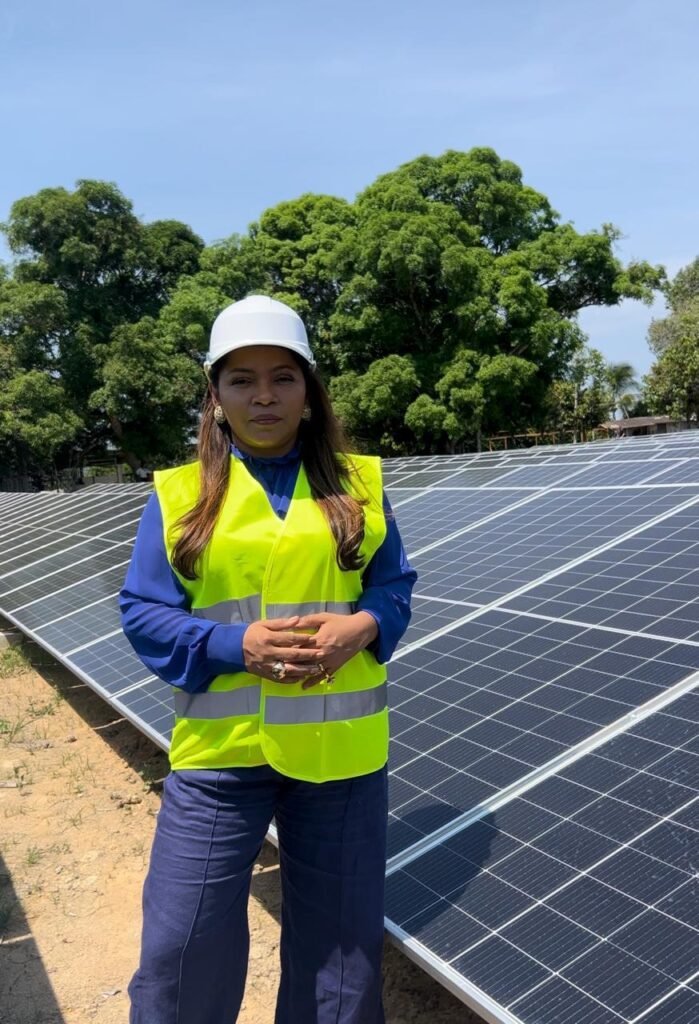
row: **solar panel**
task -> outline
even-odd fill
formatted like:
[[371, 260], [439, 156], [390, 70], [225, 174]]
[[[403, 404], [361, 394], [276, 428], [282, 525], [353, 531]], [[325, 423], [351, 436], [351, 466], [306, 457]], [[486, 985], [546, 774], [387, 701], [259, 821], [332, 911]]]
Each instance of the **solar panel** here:
[[391, 802], [390, 854], [396, 854], [437, 827], [460, 816], [558, 758], [611, 723], [622, 720], [699, 667], [699, 646], [674, 643], [544, 620], [493, 610], [397, 657], [391, 678], [393, 778], [409, 785], [396, 788], [396, 800]]
[[634, 531], [650, 525], [671, 512], [699, 500], [699, 491], [669, 487], [652, 489], [570, 490], [545, 491], [534, 496], [532, 500], [464, 533], [447, 544], [432, 542], [414, 552], [413, 561], [420, 575], [420, 593], [424, 596], [486, 604], [550, 573], [559, 571], [575, 559], [588, 555]]
[[403, 488], [396, 495], [390, 487], [387, 492], [400, 524], [401, 535], [407, 550], [415, 550], [424, 545], [425, 538], [429, 537], [431, 542], [440, 541], [456, 532], [462, 532], [467, 526], [486, 521], [497, 512], [514, 506], [522, 499], [522, 495], [514, 495], [510, 492], [493, 492], [475, 488], [465, 493], [461, 490], [420, 491], [406, 492]]
[[[521, 1024], [688, 1023], [699, 1018], [696, 863], [699, 859], [696, 762], [699, 757], [699, 526], [699, 432], [537, 449], [385, 460], [383, 477], [410, 555], [420, 574], [411, 625], [391, 665], [391, 756], [387, 928], [402, 949], [489, 1020]], [[129, 559], [137, 520], [151, 489], [141, 484], [92, 486], [74, 494], [0, 495], [0, 608], [162, 747], [167, 748], [172, 720], [172, 689], [145, 670], [120, 632], [116, 598]]]
[[516, 1020], [529, 1021], [659, 1021], [695, 1020], [699, 1001], [699, 945], [696, 928], [696, 827], [699, 822], [699, 694], [687, 694], [628, 731], [479, 818], [388, 876], [387, 914], [399, 939], [417, 942], [480, 1000], [487, 994]]
[[659, 524], [642, 531], [602, 553], [508, 601], [508, 607], [554, 617], [604, 625], [616, 628], [688, 640], [699, 640], [699, 524], [694, 506], [673, 514]]

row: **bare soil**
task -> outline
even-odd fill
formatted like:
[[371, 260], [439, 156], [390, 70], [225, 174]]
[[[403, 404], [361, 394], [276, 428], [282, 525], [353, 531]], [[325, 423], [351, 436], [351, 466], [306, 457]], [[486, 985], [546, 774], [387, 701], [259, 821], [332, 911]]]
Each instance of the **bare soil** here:
[[[140, 928], [140, 897], [164, 778], [168, 769], [165, 755], [86, 686], [32, 644], [0, 652], [0, 1024], [126, 1024], [129, 1015], [126, 988], [137, 962]], [[251, 951], [246, 996], [238, 1024], [272, 1024], [278, 979], [279, 879], [277, 850], [266, 843], [256, 864], [250, 903]], [[388, 1024], [480, 1024], [463, 1005], [387, 942], [385, 964], [385, 1001]]]

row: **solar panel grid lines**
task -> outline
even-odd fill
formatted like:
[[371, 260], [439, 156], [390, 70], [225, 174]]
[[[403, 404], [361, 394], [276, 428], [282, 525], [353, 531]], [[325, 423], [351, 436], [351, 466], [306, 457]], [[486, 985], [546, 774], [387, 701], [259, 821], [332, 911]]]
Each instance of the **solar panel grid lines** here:
[[[31, 579], [21, 586], [5, 593], [0, 593], [0, 607], [13, 612], [23, 610], [28, 606], [42, 599], [52, 597], [68, 590], [77, 584], [85, 583], [112, 569], [123, 566], [125, 573], [133, 545], [129, 542], [122, 542], [100, 550], [95, 554], [67, 567], [58, 568], [56, 571]], [[53, 578], [60, 573], [59, 581]]]
[[80, 533], [80, 530], [72, 529], [73, 524], [78, 524], [81, 529], [98, 524], [119, 515], [125, 515], [129, 512], [141, 512], [148, 495], [130, 495], [117, 500], [113, 495], [104, 502], [82, 503], [78, 506], [65, 507], [53, 514], [44, 513], [31, 522], [19, 523], [14, 530], [5, 531], [4, 536], [15, 541], [18, 546], [22, 543], [22, 537], [32, 530], [38, 530], [46, 534], [51, 538], [57, 534], [71, 536]]
[[429, 974], [455, 996], [477, 1010], [480, 1017], [489, 1024], [526, 1024], [522, 1020], [503, 1007], [486, 992], [475, 985], [417, 940], [410, 933], [399, 926], [390, 917], [385, 917], [384, 922], [386, 930], [394, 943], [404, 954]]
[[122, 632], [121, 625], [97, 637], [94, 637], [87, 641], [65, 652], [65, 657], [70, 658], [83, 651], [87, 651], [95, 646], [116, 636], [121, 636]]
[[[479, 723], [468, 698], [444, 713], [454, 730], [454, 736], [436, 728], [429, 723], [410, 723], [400, 710], [392, 712], [394, 738], [392, 742], [391, 759], [389, 850], [392, 857], [421, 843], [427, 835], [439, 841], [443, 828], [450, 828], [509, 788], [535, 776], [535, 771], [595, 734], [605, 718], [595, 724], [548, 710], [558, 702], [538, 699], [538, 706], [527, 701], [520, 703], [497, 696], [498, 707], [506, 709], [499, 721], [497, 711], [490, 718], [484, 713]], [[623, 709], [617, 705], [606, 721], [618, 721], [635, 706], [629, 702]], [[665, 666], [673, 669], [668, 685], [687, 676], [688, 668], [681, 666]], [[568, 693], [554, 685], [553, 689], [564, 695], [569, 704], [585, 695]], [[411, 748], [403, 731], [412, 725], [417, 738]], [[657, 688], [646, 687], [646, 699], [657, 695]], [[491, 700], [492, 690], [476, 697]], [[478, 728], [488, 735], [475, 735]], [[521, 688], [513, 679], [515, 692]], [[466, 715], [466, 725], [459, 718]], [[450, 685], [447, 680], [440, 689]], [[565, 727], [556, 731], [559, 723]]]
[[57, 611], [61, 613], [57, 618], [63, 618], [65, 614], [79, 613], [81, 608], [90, 606], [93, 598], [97, 600], [110, 596], [113, 586], [120, 587], [126, 572], [126, 567], [129, 561], [128, 557], [120, 561], [114, 561], [95, 572], [70, 582], [62, 587], [53, 588], [34, 597], [25, 603], [13, 606], [12, 611], [28, 628], [34, 628], [40, 625], [52, 625], [53, 619], [46, 619], [47, 614], [56, 616]]
[[[524, 663], [516, 673], [508, 673], [516, 684], [513, 693], [508, 693], [508, 687], [494, 683], [459, 701], [456, 684], [451, 695], [455, 703], [448, 705], [445, 698], [443, 712], [418, 707], [415, 723], [406, 714], [405, 708], [416, 700], [439, 705], [432, 695], [443, 692], [450, 682], [447, 674], [405, 701], [392, 699], [394, 743], [406, 744], [406, 731], [400, 719], [417, 732], [416, 747], [407, 750], [393, 770], [393, 778], [410, 783], [417, 770], [424, 775], [423, 765], [428, 763], [433, 779], [420, 778], [420, 789], [437, 795], [446, 787], [453, 803], [455, 783], [467, 790], [469, 779], [485, 780], [478, 765], [485, 765], [504, 755], [508, 757], [507, 773], [500, 777], [498, 786], [485, 793], [481, 801], [461, 812], [454, 805], [445, 821], [422, 836], [399, 831], [402, 846], [389, 858], [389, 871], [420, 850], [437, 845], [455, 830], [537, 783], [543, 775], [553, 773], [664, 707], [699, 684], [699, 675], [681, 665], [675, 666], [673, 679], [667, 687], [649, 686], [643, 703], [611, 702], [612, 712], [607, 721], [591, 723], [577, 742], [545, 745], [545, 760], [520, 759], [514, 750], [527, 737], [534, 739], [561, 713], [568, 717], [589, 700], [589, 692], [566, 688], [564, 711], [555, 710], [557, 702], [542, 701], [541, 695], [558, 683], [534, 683], [522, 695], [519, 674], [527, 671]], [[475, 733], [483, 721], [516, 723], [518, 706], [526, 713], [518, 718], [530, 727], [521, 726], [519, 733], [510, 725], [508, 733], [498, 742], [480, 742]], [[473, 697], [492, 697], [493, 687], [509, 696], [490, 713], [474, 714]], [[414, 805], [410, 799], [404, 803], [400, 795], [390, 803], [392, 819], [410, 818]], [[447, 707], [451, 708], [452, 729], [432, 730], [431, 741], [419, 741], [442, 713], [447, 714]], [[466, 722], [458, 722], [452, 713], [461, 708], [466, 716]], [[527, 712], [544, 711], [532, 722], [527, 722]], [[582, 665], [569, 668], [571, 676], [578, 674]], [[465, 742], [463, 752], [459, 754], [454, 743]], [[615, 686], [614, 677], [610, 675], [608, 687]], [[555, 658], [556, 647], [546, 653]], [[409, 820], [414, 834], [417, 825]], [[699, 668], [699, 655], [693, 660]], [[590, 662], [598, 655], [593, 651]], [[568, 647], [562, 640], [560, 648]]]
[[69, 609], [42, 623], [42, 628], [47, 628], [73, 617], [82, 615], [86, 612], [96, 608], [104, 604], [108, 601], [117, 601], [119, 591], [116, 590], [94, 599], [76, 609], [68, 604]]
[[89, 676], [100, 678], [107, 692], [112, 693], [118, 688], [123, 688], [124, 683], [141, 683], [152, 674], [135, 654], [128, 641], [120, 630], [114, 632], [90, 644], [81, 646], [70, 654], [63, 655], [67, 663], [80, 667]]
[[68, 656], [83, 645], [93, 643], [113, 632], [120, 631], [121, 625], [117, 591], [105, 597], [101, 598], [72, 612], [47, 621], [43, 617], [40, 625], [35, 627], [37, 636]]
[[[618, 625], [611, 625], [605, 622], [593, 622], [587, 621], [583, 618], [577, 619], [571, 616], [565, 617], [550, 615], [540, 611], [518, 608], [512, 603], [506, 602], [497, 606], [499, 611], [517, 614], [524, 613], [529, 619], [552, 623], [559, 623], [564, 621], [572, 626], [584, 629], [592, 627], [600, 631], [606, 631], [617, 636], [638, 637], [642, 635], [653, 641], [670, 644], [680, 641], [689, 648], [699, 646], [699, 640], [689, 638], [666, 635], [648, 630], [644, 630], [642, 634], [638, 631], [622, 627]], [[445, 615], [444, 620], [454, 623], [456, 619], [456, 614], [451, 617]], [[435, 598], [428, 599], [432, 604], [440, 600]], [[482, 612], [481, 606], [470, 606], [478, 609]], [[444, 601], [445, 605], [450, 606], [452, 602]], [[470, 607], [465, 603], [462, 607]]]
[[564, 573], [508, 602], [508, 606], [516, 610], [532, 611], [569, 620], [573, 617], [597, 625], [606, 624], [658, 636], [667, 628], [668, 635], [690, 641], [699, 639], [699, 606], [696, 601], [699, 582], [699, 525], [694, 509], [691, 507], [668, 518], [662, 525], [662, 530], [651, 528], [616, 546], [598, 557], [589, 559], [574, 571]]
[[[140, 509], [136, 516], [131, 510], [124, 516], [117, 516], [103, 523], [105, 529], [90, 533], [79, 531], [71, 534], [59, 535], [56, 539], [44, 544], [33, 543], [29, 552], [17, 553], [0, 564], [0, 581], [6, 581], [13, 573], [24, 571], [52, 559], [57, 552], [63, 553], [79, 549], [84, 542], [94, 540], [133, 540], [140, 517]], [[67, 542], [73, 539], [77, 540], [73, 545]], [[115, 525], [114, 520], [120, 520]], [[110, 521], [114, 525], [107, 525]], [[119, 533], [119, 537], [112, 536]], [[26, 557], [32, 558], [29, 562]]]
[[28, 502], [44, 500], [45, 499], [51, 499], [61, 492], [43, 490], [39, 492], [33, 491], [23, 491], [18, 492], [10, 491], [4, 491], [0, 492], [0, 502], [4, 505], [23, 505]]
[[[629, 461], [617, 463], [607, 460], [579, 472], [571, 482], [573, 486], [590, 487], [609, 486], [620, 486], [626, 484], [646, 485], [652, 482], [662, 484], [668, 482], [666, 476], [670, 469], [676, 467], [680, 463], [673, 463], [672, 467], [647, 460], [638, 463]], [[698, 483], [699, 479], [690, 480], [686, 482]]]
[[52, 501], [50, 506], [45, 505], [27, 508], [18, 515], [11, 515], [11, 521], [18, 531], [36, 525], [41, 527], [59, 525], [66, 515], [66, 511], [81, 513], [89, 510], [111, 508], [116, 495], [103, 492], [93, 493], [89, 490], [81, 492], [57, 495]]
[[136, 690], [141, 689], [146, 683], [155, 682], [157, 683], [159, 680], [157, 676], [153, 674], [142, 681], [137, 683], [131, 683], [122, 689], [115, 691], [113, 695], [116, 698], [121, 698], [131, 693]]
[[[464, 993], [476, 996], [468, 1000], [480, 1011], [479, 990], [525, 1022], [580, 1020], [580, 1007], [600, 1003], [608, 1017], [590, 1017], [591, 1024], [599, 1019], [640, 1020], [666, 1002], [696, 977], [699, 954], [698, 932], [676, 915], [676, 895], [692, 882], [693, 872], [682, 842], [673, 848], [671, 865], [658, 858], [661, 849], [652, 837], [666, 838], [663, 832], [671, 826], [699, 838], [681, 819], [699, 801], [696, 770], [687, 770], [684, 780], [693, 779], [693, 787], [671, 783], [647, 770], [674, 757], [677, 747], [656, 743], [656, 758], [596, 789], [573, 782], [583, 795], [568, 815], [561, 810], [547, 811], [546, 780], [528, 795], [503, 804], [502, 819], [482, 820], [389, 876], [388, 918], [419, 946], [420, 939], [441, 949], [435, 959], [453, 969], [465, 973]], [[598, 837], [592, 828], [577, 824], [590, 806], [632, 786], [643, 774], [680, 792], [663, 815], [649, 815], [643, 826], [617, 842]], [[576, 892], [583, 879], [616, 902], [606, 928], [600, 931], [605, 899], [589, 895], [569, 901], [566, 892]], [[564, 978], [571, 1006], [578, 1006], [575, 1017], [560, 1017], [561, 995], [550, 988]], [[438, 916], [463, 914], [463, 927], [440, 933], [434, 923]], [[459, 934], [472, 937], [467, 949], [441, 948]], [[674, 949], [653, 940], [659, 920], [664, 922], [664, 938], [673, 938]], [[552, 844], [549, 837], [578, 835], [588, 840]], [[610, 1007], [600, 997], [599, 978], [606, 978]], [[662, 713], [655, 713], [643, 724], [649, 736]], [[631, 992], [624, 981], [631, 968], [637, 992]], [[632, 798], [637, 814], [644, 814], [638, 791]], [[691, 991], [694, 1014], [699, 1006], [699, 989]], [[651, 881], [652, 891], [638, 888], [643, 878]], [[628, 871], [629, 856], [642, 875]], [[694, 739], [681, 744], [687, 747], [699, 737], [699, 727], [694, 726]], [[545, 1003], [535, 994], [549, 986]], [[648, 743], [644, 736], [630, 736], [631, 742]], [[577, 764], [597, 758], [604, 746]], [[619, 863], [621, 869], [610, 874], [607, 865]], [[532, 809], [528, 820], [520, 811], [527, 805]], [[624, 917], [619, 921], [619, 901], [624, 901]], [[599, 958], [610, 947], [621, 952]], [[465, 866], [460, 873], [455, 867], [461, 859]], [[642, 985], [648, 968], [650, 984]], [[639, 991], [645, 1005], [637, 1006]], [[618, 957], [627, 965], [620, 971]], [[536, 1004], [535, 1016], [528, 1009]]]
[[[516, 511], [521, 508], [530, 504], [539, 498], [539, 494], [534, 492], [515, 499], [508, 495], [503, 506], [495, 509], [490, 513], [481, 517], [461, 528], [453, 531], [442, 537], [435, 538], [425, 545], [415, 550], [411, 549], [411, 559], [416, 560], [433, 550], [437, 550], [461, 536], [489, 523], [498, 518]], [[489, 491], [486, 499], [489, 505], [496, 503], [496, 496]], [[423, 496], [434, 502], [435, 492], [429, 492]], [[442, 492], [437, 492], [440, 500], [437, 504], [438, 510], [444, 503], [441, 497]], [[459, 496], [462, 505], [464, 499]]]
[[[412, 610], [409, 635], [414, 640], [427, 636], [443, 626], [451, 624], [464, 614], [464, 609], [478, 607], [436, 599], [422, 599], [416, 596], [412, 602]], [[400, 640], [398, 650], [403, 646], [404, 641]]]
[[[661, 885], [635, 870], [650, 863], [665, 882], [686, 862], [686, 835], [699, 828], [696, 804], [678, 803], [697, 758], [699, 639], [694, 639], [694, 613], [699, 587], [694, 517], [699, 498], [699, 433], [540, 449], [384, 461], [384, 482], [420, 577], [413, 602], [413, 620], [392, 665], [391, 885], [404, 884], [404, 904], [388, 904], [387, 928], [412, 957], [491, 1021], [519, 1024], [694, 1023], [698, 1016], [688, 972], [669, 990], [663, 964], [651, 962], [638, 924], [632, 924], [616, 946], [563, 907], [584, 881], [622, 909], [640, 904], [635, 886]], [[0, 602], [45, 646], [165, 749], [172, 722], [172, 690], [141, 665], [119, 632], [117, 598], [136, 529], [115, 518], [144, 505], [152, 487], [107, 485], [75, 496], [53, 495], [16, 506], [24, 525], [13, 525], [12, 499], [0, 500], [0, 522], [32, 557], [45, 538], [92, 541], [110, 514], [114, 545], [77, 564], [64, 566], [60, 552], [31, 568], [29, 581]], [[687, 965], [686, 930], [698, 926], [691, 880], [642, 905], [663, 941]], [[597, 978], [635, 978], [638, 992], [647, 970], [647, 997], [638, 1014], [599, 991]], [[456, 855], [469, 885], [451, 903], [444, 897]], [[490, 837], [475, 875], [467, 854], [478, 836]], [[597, 869], [586, 862], [594, 851], [614, 854]], [[557, 972], [552, 952], [575, 951]], [[449, 570], [463, 577], [460, 588], [449, 585]], [[603, 900], [585, 899], [583, 904], [604, 912]], [[546, 898], [570, 878], [553, 904]], [[462, 900], [477, 899], [474, 916]], [[430, 580], [433, 563], [443, 582]], [[580, 619], [572, 602], [577, 587]]]
[[[460, 491], [428, 491], [418, 495], [419, 500], [412, 503], [410, 509], [401, 504], [401, 533], [404, 543], [414, 559], [433, 549], [447, 544], [466, 533], [535, 500], [536, 492], [515, 498], [509, 494], [487, 492], [482, 488], [472, 492]], [[417, 544], [419, 538], [427, 536], [434, 538], [429, 544], [414, 549], [413, 544]], [[466, 523], [454, 529], [457, 522], [462, 523]]]
[[15, 511], [25, 507], [25, 503], [21, 503], [7, 500], [2, 501], [2, 496], [0, 496], [0, 524], [4, 524], [12, 521], [12, 517]]
[[483, 484], [488, 490], [498, 489], [504, 489], [545, 488], [555, 484], [563, 486], [570, 483], [574, 484], [578, 476], [593, 464], [587, 463], [581, 466], [566, 465], [565, 470], [554, 462], [535, 466], [524, 464], [510, 468], [509, 473], [494, 481]]
[[450, 542], [449, 549], [442, 551], [439, 545], [432, 547], [428, 561], [419, 551], [413, 556], [421, 578], [421, 591], [424, 596], [450, 596], [485, 604], [493, 597], [514, 591], [516, 582], [526, 583], [544, 575], [544, 570], [558, 571], [576, 556], [586, 558], [602, 545], [608, 545], [655, 521], [657, 517], [680, 508], [683, 497], [689, 504], [696, 500], [694, 493], [685, 490], [681, 496], [673, 490], [652, 491], [639, 489], [622, 491], [596, 491], [593, 495], [582, 492], [541, 493], [525, 506], [499, 517], [482, 529], [469, 530], [458, 542]]
[[[32, 572], [33, 564], [14, 570], [4, 577], [0, 577], [0, 596], [4, 601], [11, 595], [33, 583], [45, 581], [59, 574], [65, 574], [88, 562], [94, 562], [97, 556], [104, 555], [116, 549], [123, 549], [127, 545], [132, 546], [129, 541], [121, 541], [107, 545], [101, 544], [94, 540], [87, 540], [63, 549], [51, 558], [50, 569], [43, 574]], [[76, 553], [79, 557], [75, 558]]]
[[[657, 482], [665, 484], [680, 484], [695, 483], [699, 477], [699, 459], [686, 459], [679, 463], [674, 463], [660, 476], [656, 478]], [[667, 463], [670, 460], [655, 460], [655, 464]]]
[[[506, 594], [507, 600], [512, 601], [537, 585], [548, 582], [563, 572], [570, 571], [590, 558], [596, 557], [605, 551], [611, 549], [618, 543], [627, 540], [647, 528], [654, 526], [668, 518], [674, 513], [678, 513], [696, 505], [699, 499], [693, 496], [673, 507], [664, 510], [653, 517], [632, 527], [595, 548], [591, 546], [587, 551], [542, 573], [501, 596], [495, 596], [489, 601], [485, 599], [481, 601], [474, 599], [483, 596], [482, 592], [473, 593], [472, 586], [463, 594], [450, 589], [444, 596], [452, 598], [457, 596], [477, 604], [481, 603], [484, 609], [494, 608], [502, 605]], [[492, 554], [487, 557], [498, 558], [498, 565], [502, 566], [502, 545], [486, 541], [485, 552], [489, 546], [493, 548]], [[430, 570], [420, 565], [418, 556], [412, 555], [412, 559], [423, 579]], [[479, 613], [471, 611], [454, 625], [459, 625], [468, 621]], [[439, 593], [432, 594], [423, 584], [420, 593], [426, 597], [437, 597]], [[459, 552], [452, 549], [449, 554], [453, 564], [458, 564], [456, 556]], [[403, 649], [402, 653], [414, 649], [412, 644]], [[589, 530], [585, 536], [589, 543], [590, 537]], [[448, 630], [445, 626], [441, 635]], [[545, 530], [540, 532], [546, 536]]]

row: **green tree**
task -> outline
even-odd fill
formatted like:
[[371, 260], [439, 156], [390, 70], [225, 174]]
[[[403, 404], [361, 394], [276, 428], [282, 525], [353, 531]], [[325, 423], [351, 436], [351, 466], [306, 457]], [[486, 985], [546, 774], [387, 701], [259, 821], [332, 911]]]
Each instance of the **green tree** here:
[[[428, 432], [440, 424], [438, 447], [471, 445], [480, 432], [525, 427], [542, 419], [548, 386], [562, 375], [585, 340], [576, 318], [581, 307], [616, 303], [629, 296], [648, 302], [664, 279], [662, 270], [641, 262], [624, 266], [613, 252], [620, 233], [609, 225], [583, 235], [561, 220], [544, 196], [523, 182], [520, 168], [482, 147], [465, 153], [450, 151], [437, 158], [421, 157], [376, 180], [352, 204], [326, 196], [305, 195], [267, 210], [243, 237], [202, 254], [200, 273], [182, 283], [169, 306], [178, 306], [181, 293], [187, 293], [187, 310], [197, 305], [194, 294], [206, 287], [230, 302], [252, 290], [265, 290], [294, 306], [307, 321], [320, 366], [328, 377], [340, 377], [338, 396], [347, 424], [362, 438], [391, 438], [387, 450], [435, 449]], [[395, 398], [383, 425], [367, 414], [365, 401], [341, 398], [363, 388], [370, 368], [393, 355], [409, 358], [420, 385], [400, 411]], [[443, 385], [452, 397], [446, 405], [437, 390], [438, 382], [454, 373], [462, 377], [458, 386]], [[499, 358], [523, 361], [509, 364], [487, 361]], [[462, 366], [463, 352], [474, 353]], [[524, 363], [536, 372], [520, 372]]]
[[687, 316], [691, 317], [699, 315], [699, 257], [679, 271], [673, 280], [667, 284], [664, 289], [669, 316], [652, 321], [648, 333], [648, 343], [653, 353], [658, 356], [667, 350], [669, 346], [683, 337], [687, 329]]
[[[44, 189], [14, 203], [4, 229], [16, 263], [0, 283], [0, 337], [11, 351], [12, 372], [34, 382], [31, 394], [11, 376], [6, 387], [15, 396], [18, 456], [24, 464], [44, 465], [62, 445], [72, 447], [72, 457], [78, 462], [110, 442], [119, 446], [137, 438], [140, 444], [125, 448], [124, 455], [133, 468], [154, 456], [181, 451], [196, 395], [190, 366], [177, 357], [186, 353], [186, 338], [170, 351], [161, 350], [156, 361], [152, 347], [132, 344], [125, 359], [125, 329], [140, 322], [151, 323], [172, 296], [179, 280], [197, 270], [203, 243], [186, 225], [170, 220], [143, 224], [134, 214], [130, 203], [112, 183], [82, 180], [72, 192], [63, 188]], [[39, 429], [21, 432], [20, 423], [43, 387], [48, 409], [61, 409], [66, 431], [57, 429], [58, 449]], [[173, 388], [184, 401], [174, 421], [170, 410]], [[141, 402], [130, 401], [128, 395], [140, 395]], [[143, 329], [132, 338], [143, 337]]]
[[[461, 449], [473, 441], [480, 451], [482, 434], [514, 430], [523, 420], [527, 421], [526, 397], [538, 370], [535, 365], [518, 357], [499, 354], [494, 356], [482, 355], [472, 350], [460, 349], [444, 370], [435, 387], [437, 400], [423, 395], [407, 409], [405, 421], [420, 439], [424, 439], [425, 425], [430, 419], [435, 422], [439, 412], [442, 416], [442, 429], [448, 441], [448, 449], [453, 452]], [[427, 397], [430, 404], [423, 402]]]
[[70, 446], [82, 430], [82, 422], [70, 407], [60, 382], [45, 369], [20, 370], [10, 346], [0, 341], [0, 463], [3, 475], [23, 475], [44, 474], [55, 482], [60, 462], [69, 459]]
[[562, 224], [544, 196], [523, 183], [518, 166], [500, 159], [492, 150], [480, 148], [464, 153], [451, 151], [438, 158], [421, 157], [380, 178], [356, 199], [357, 224], [352, 237], [353, 252], [344, 269], [352, 272], [340, 293], [330, 325], [343, 353], [344, 367], [363, 370], [375, 359], [393, 352], [412, 355], [424, 387], [430, 394], [443, 369], [460, 347], [486, 355], [512, 355], [535, 362], [541, 376], [550, 380], [562, 371], [581, 342], [575, 315], [585, 305], [616, 304], [626, 296], [648, 301], [663, 279], [662, 271], [642, 262], [624, 267], [613, 253], [618, 231], [609, 226], [582, 236], [569, 224]]
[[11, 273], [0, 278], [0, 339], [10, 347], [15, 372], [39, 371], [59, 385], [62, 399], [75, 416], [67, 446], [77, 459], [110, 443], [122, 447], [131, 465], [178, 458], [193, 426], [204, 380], [199, 370], [213, 318], [226, 304], [254, 291], [271, 294], [295, 307], [306, 321], [316, 355], [342, 416], [359, 441], [390, 452], [457, 450], [477, 445], [482, 434], [524, 430], [561, 416], [565, 401], [552, 401], [555, 380], [572, 399], [576, 431], [592, 420], [595, 386], [575, 382], [571, 367], [585, 340], [576, 318], [580, 308], [634, 298], [647, 302], [664, 280], [662, 269], [643, 263], [622, 264], [614, 252], [619, 232], [609, 225], [584, 234], [562, 221], [545, 196], [524, 182], [519, 168], [487, 148], [448, 152], [437, 158], [422, 156], [377, 179], [351, 203], [333, 196], [306, 194], [267, 209], [248, 229], [205, 248], [188, 227], [172, 220], [143, 224], [114, 184], [82, 180], [73, 192], [50, 188], [14, 203], [5, 231], [16, 261]]
[[409, 450], [411, 436], [404, 423], [405, 410], [418, 392], [420, 383], [411, 357], [392, 355], [373, 362], [363, 375], [351, 370], [334, 378], [330, 385], [330, 393], [335, 409], [348, 430], [360, 441], [385, 455], [394, 455]]
[[688, 423], [694, 422], [699, 415], [699, 312], [693, 304], [688, 304], [673, 316], [677, 333], [673, 340], [661, 354], [644, 380], [644, 397], [654, 413], [669, 415], [674, 418], [683, 419]]
[[612, 416], [619, 408], [624, 416], [628, 416], [628, 409], [635, 403], [635, 394], [638, 388], [638, 384], [635, 371], [632, 365], [628, 362], [608, 363], [605, 370], [613, 402], [613, 407], [610, 411]]
[[574, 441], [583, 441], [603, 422], [607, 420], [614, 405], [614, 396], [610, 386], [609, 369], [601, 353], [593, 348], [585, 348], [576, 354], [563, 376], [551, 384], [547, 397], [547, 426], [552, 429], [570, 433]]

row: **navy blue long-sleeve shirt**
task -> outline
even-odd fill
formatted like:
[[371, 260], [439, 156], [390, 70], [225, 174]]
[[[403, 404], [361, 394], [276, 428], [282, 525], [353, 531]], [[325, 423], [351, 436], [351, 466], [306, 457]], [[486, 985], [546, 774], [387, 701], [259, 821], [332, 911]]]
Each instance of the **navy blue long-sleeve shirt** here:
[[[243, 638], [247, 623], [222, 624], [192, 615], [188, 596], [171, 567], [165, 549], [162, 515], [156, 493], [147, 502], [140, 522], [133, 554], [119, 598], [124, 632], [142, 661], [160, 678], [189, 692], [205, 690], [217, 675], [228, 672], [244, 671]], [[409, 564], [388, 499], [383, 495], [383, 504], [387, 529], [385, 538], [363, 572], [363, 591], [355, 607], [371, 614], [377, 622], [378, 635], [369, 647], [379, 662], [388, 662], [410, 621], [410, 597], [417, 575]], [[232, 445], [231, 450], [265, 489], [275, 513], [282, 519], [287, 513], [301, 462], [298, 447], [281, 457], [263, 458], [246, 455]]]

